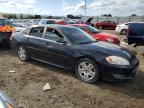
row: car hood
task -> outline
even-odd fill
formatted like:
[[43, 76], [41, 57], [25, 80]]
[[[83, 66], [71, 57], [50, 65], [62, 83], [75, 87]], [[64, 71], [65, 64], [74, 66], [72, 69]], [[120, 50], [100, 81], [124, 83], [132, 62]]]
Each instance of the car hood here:
[[87, 20], [85, 21], [90, 23], [93, 19], [93, 17], [91, 17], [87, 19]]
[[108, 56], [106, 55], [113, 56], [117, 56], [122, 57], [130, 61], [131, 61], [132, 58], [133, 60], [134, 54], [133, 53], [125, 48], [121, 47], [117, 45], [105, 42], [99, 41], [94, 43], [88, 44], [84, 44], [80, 45], [81, 48], [85, 50], [83, 51], [88, 51], [88, 52], [92, 51], [92, 53], [98, 53]]
[[107, 38], [112, 38], [110, 39], [119, 38], [115, 35], [110, 34], [108, 33], [103, 32], [96, 34], [92, 34], [93, 37], [101, 36]]

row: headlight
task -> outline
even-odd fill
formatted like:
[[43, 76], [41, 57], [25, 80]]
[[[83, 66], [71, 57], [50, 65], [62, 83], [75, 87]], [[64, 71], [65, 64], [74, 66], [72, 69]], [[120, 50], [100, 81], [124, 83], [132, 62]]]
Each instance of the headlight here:
[[120, 65], [130, 65], [129, 61], [121, 57], [115, 56], [110, 56], [106, 58], [106, 61], [111, 64]]
[[107, 41], [111, 43], [115, 42], [114, 41], [113, 39], [106, 38]]

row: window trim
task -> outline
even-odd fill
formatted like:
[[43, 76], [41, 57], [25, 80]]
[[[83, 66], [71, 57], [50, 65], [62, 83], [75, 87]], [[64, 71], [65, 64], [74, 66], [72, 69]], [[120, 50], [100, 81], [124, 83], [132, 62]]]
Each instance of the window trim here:
[[[45, 28], [46, 27], [33, 27], [29, 30], [28, 34], [29, 36], [39, 38], [44, 38]], [[41, 37], [37, 37], [33, 35], [30, 35], [30, 34], [33, 28], [34, 29], [35, 28], [43, 28], [43, 32]]]
[[48, 41], [53, 42], [58, 44], [62, 44], [63, 43], [59, 43], [57, 42], [52, 40], [46, 39], [46, 32], [47, 28], [53, 29], [60, 33], [63, 37], [68, 43], [67, 45], [71, 46], [71, 44], [67, 38], [62, 34], [64, 33], [59, 32], [61, 31], [55, 28], [47, 27], [45, 27], [44, 35], [43, 38]]

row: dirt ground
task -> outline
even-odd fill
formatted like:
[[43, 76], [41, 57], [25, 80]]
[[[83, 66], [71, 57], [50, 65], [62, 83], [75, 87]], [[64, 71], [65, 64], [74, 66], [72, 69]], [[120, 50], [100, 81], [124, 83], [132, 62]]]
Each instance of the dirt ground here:
[[[95, 84], [88, 84], [77, 79], [73, 73], [63, 69], [52, 66], [32, 60], [28, 62], [24, 63], [19, 60], [14, 52], [10, 50], [2, 49], [0, 51], [0, 89], [5, 91], [9, 95], [15, 99], [18, 104], [18, 108], [144, 108], [144, 66], [143, 47], [132, 48], [132, 46], [128, 46], [125, 44], [123, 45], [131, 50], [135, 51], [140, 61], [140, 66], [139, 73], [135, 79], [130, 81], [121, 82], [112, 82], [100, 81]], [[45, 83], [49, 83], [52, 88], [50, 91], [45, 92], [44, 93], [42, 89]], [[106, 30], [106, 32], [116, 34], [115, 32], [110, 30]], [[8, 73], [12, 70], [17, 71], [14, 73]], [[125, 36], [121, 36], [120, 35], [121, 39]]]

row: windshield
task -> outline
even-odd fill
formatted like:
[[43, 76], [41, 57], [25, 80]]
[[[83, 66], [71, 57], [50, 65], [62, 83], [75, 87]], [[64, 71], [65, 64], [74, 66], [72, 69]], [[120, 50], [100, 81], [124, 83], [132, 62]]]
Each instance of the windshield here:
[[101, 32], [100, 31], [93, 27], [89, 26], [83, 26], [82, 29], [90, 32], [93, 33], [97, 34]]
[[73, 43], [78, 44], [86, 44], [96, 42], [96, 39], [95, 39], [91, 36], [82, 30], [78, 28], [74, 28], [66, 27], [61, 29], [64, 35], [66, 35]]

